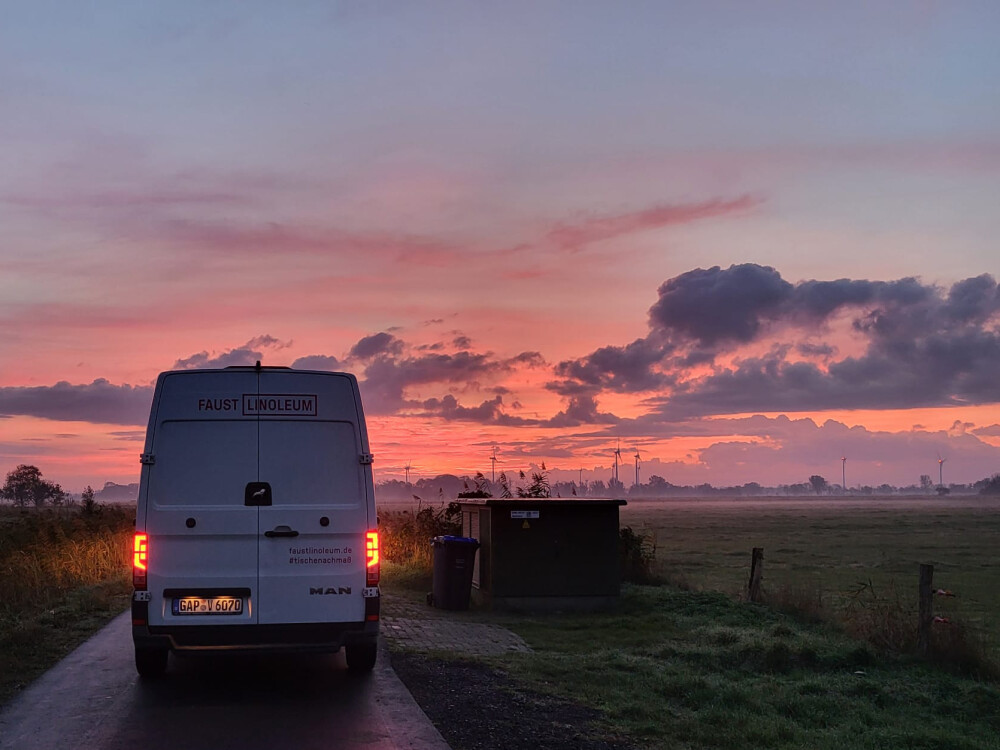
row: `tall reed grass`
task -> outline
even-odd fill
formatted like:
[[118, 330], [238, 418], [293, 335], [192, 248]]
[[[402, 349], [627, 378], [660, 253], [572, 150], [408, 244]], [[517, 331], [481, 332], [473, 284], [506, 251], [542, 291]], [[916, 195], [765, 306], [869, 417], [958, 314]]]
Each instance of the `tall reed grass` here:
[[0, 619], [18, 619], [52, 606], [73, 590], [108, 582], [127, 584], [130, 561], [130, 549], [134, 517], [132, 508], [103, 507], [99, 513], [86, 517], [74, 509], [31, 511], [0, 510]]

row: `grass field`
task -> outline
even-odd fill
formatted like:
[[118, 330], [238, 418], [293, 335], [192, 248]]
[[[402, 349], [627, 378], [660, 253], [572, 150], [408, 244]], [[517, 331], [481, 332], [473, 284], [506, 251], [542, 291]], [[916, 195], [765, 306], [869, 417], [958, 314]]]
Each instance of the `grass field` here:
[[774, 600], [793, 601], [808, 609], [818, 601], [823, 609], [831, 611], [895, 602], [912, 613], [915, 628], [919, 563], [934, 564], [934, 587], [954, 592], [955, 598], [936, 597], [935, 613], [960, 622], [987, 641], [987, 647], [996, 654], [1000, 644], [1000, 500], [976, 497], [852, 499], [790, 498], [709, 500], [633, 501], [622, 510], [621, 523], [656, 535], [656, 569], [670, 580], [688, 583], [692, 588], [736, 594], [746, 589], [752, 547], [764, 547], [764, 591]]

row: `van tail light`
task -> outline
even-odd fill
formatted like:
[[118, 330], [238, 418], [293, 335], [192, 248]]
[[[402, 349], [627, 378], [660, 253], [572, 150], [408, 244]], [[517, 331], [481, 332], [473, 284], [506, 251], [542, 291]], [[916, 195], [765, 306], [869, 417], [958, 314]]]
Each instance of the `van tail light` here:
[[380, 575], [380, 564], [379, 537], [377, 529], [366, 532], [366, 545], [365, 549], [366, 555], [367, 586], [378, 586]]
[[136, 532], [134, 536], [133, 553], [133, 585], [136, 590], [145, 590], [147, 586], [148, 542], [148, 534]]

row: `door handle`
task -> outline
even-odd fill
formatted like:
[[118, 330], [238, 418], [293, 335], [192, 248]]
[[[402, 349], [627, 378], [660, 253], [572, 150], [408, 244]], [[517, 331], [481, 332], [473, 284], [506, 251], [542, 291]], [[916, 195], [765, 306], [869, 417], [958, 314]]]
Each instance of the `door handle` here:
[[292, 529], [286, 525], [280, 525], [274, 529], [265, 532], [265, 536], [269, 538], [288, 537], [296, 537], [300, 534], [298, 531]]

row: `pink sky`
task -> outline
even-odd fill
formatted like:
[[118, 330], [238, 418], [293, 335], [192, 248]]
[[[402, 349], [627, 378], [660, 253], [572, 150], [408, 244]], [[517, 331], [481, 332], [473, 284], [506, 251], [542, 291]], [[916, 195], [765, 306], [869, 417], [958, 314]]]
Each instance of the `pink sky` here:
[[546, 463], [559, 479], [608, 479], [615, 444], [643, 454], [642, 478], [657, 474], [676, 484], [794, 483], [818, 472], [839, 483], [842, 456], [848, 456], [848, 485], [914, 484], [946, 457], [945, 481], [972, 482], [1000, 471], [1000, 252], [1000, 104], [997, 6], [987, 3], [745, 7], [711, 3], [684, 9], [642, 5], [626, 16], [603, 4], [510, 4], [500, 8], [392, 5], [295, 9], [244, 3], [186, 6], [14, 11], [0, 32], [0, 164], [0, 473], [29, 462], [69, 489], [136, 480], [150, 387], [158, 372], [175, 367], [251, 363], [346, 368], [361, 379], [378, 478], [457, 472], [487, 471], [493, 444], [510, 470]]

